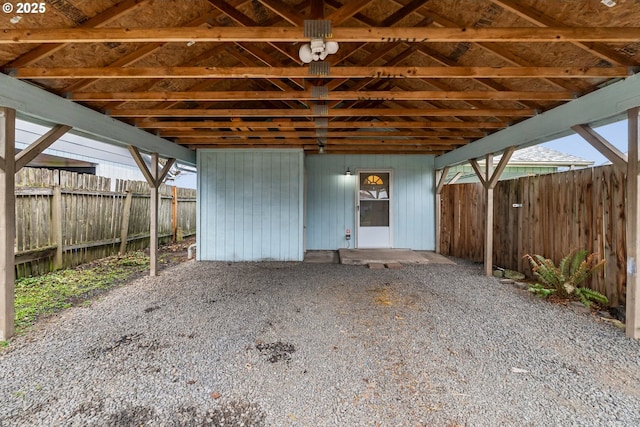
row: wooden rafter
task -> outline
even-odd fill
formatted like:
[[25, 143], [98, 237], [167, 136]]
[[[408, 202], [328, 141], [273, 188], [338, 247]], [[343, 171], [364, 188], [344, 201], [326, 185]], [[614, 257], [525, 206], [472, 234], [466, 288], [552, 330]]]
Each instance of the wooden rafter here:
[[[131, 13], [149, 1], [150, 0], [124, 0], [112, 7], [80, 24], [77, 28], [98, 28], [114, 21], [126, 14]], [[29, 65], [57, 51], [66, 46], [65, 42], [55, 44], [46, 44], [35, 48], [6, 65], [8, 67], [20, 67]]]
[[[395, 27], [381, 28], [337, 27], [333, 29], [332, 39], [341, 42], [381, 42], [404, 41], [415, 43], [454, 42], [545, 43], [589, 42], [612, 43], [632, 43], [640, 39], [640, 28], [632, 27], [620, 27], [506, 28], [437, 28]], [[104, 28], [14, 29], [5, 29], [0, 34], [0, 44], [30, 44], [116, 42], [127, 43], [176, 42], [236, 42], [240, 41], [255, 42], [301, 42], [308, 41], [300, 27], [231, 27], [197, 28], [173, 27], [169, 28]]]
[[[390, 79], [419, 78], [528, 78], [532, 79], [549, 77], [564, 78], [612, 78], [627, 77], [630, 73], [629, 67], [455, 67], [332, 67], [329, 76], [310, 76], [325, 78], [371, 78]], [[85, 68], [22, 68], [10, 70], [10, 76], [22, 79], [46, 79], [121, 78], [161, 78], [165, 79], [190, 78], [310, 78], [308, 69], [297, 67], [131, 67], [125, 68], [103, 67], [87, 67]]]
[[548, 100], [569, 100], [574, 98], [573, 93], [566, 91], [562, 92], [518, 91], [405, 91], [396, 90], [390, 91], [329, 91], [327, 96], [321, 98], [314, 96], [311, 90], [297, 91], [293, 90], [277, 91], [266, 91], [191, 91], [169, 92], [78, 92], [71, 94], [68, 98], [78, 101], [226, 101], [249, 100], [311, 100], [318, 99], [341, 100]]
[[316, 113], [308, 109], [222, 109], [218, 110], [204, 109], [173, 109], [169, 110], [159, 109], [120, 109], [108, 112], [112, 117], [326, 117], [350, 117], [354, 116], [387, 117], [391, 116], [438, 117], [464, 116], [479, 117], [485, 116], [527, 117], [535, 115], [535, 111], [522, 109], [389, 109], [370, 108], [372, 109], [330, 109], [327, 115]]
[[[512, 0], [491, 0], [492, 2], [530, 22], [541, 27], [552, 27], [557, 28], [566, 27], [560, 22], [531, 7]], [[626, 57], [613, 49], [596, 42], [587, 43], [583, 42], [573, 41], [572, 43], [578, 47], [592, 54], [613, 64], [620, 65], [636, 65]]]
[[[136, 122], [136, 126], [143, 129], [147, 128], [162, 129], [200, 129], [204, 128], [217, 129], [231, 128], [239, 126], [256, 129], [289, 129], [293, 128], [302, 129], [314, 129], [318, 127], [315, 123], [306, 121], [292, 121], [286, 118], [286, 121], [211, 121], [207, 120], [197, 121], [176, 121], [142, 120]], [[429, 121], [370, 121], [362, 122], [328, 121], [327, 129], [349, 129], [356, 128], [361, 129], [365, 128], [374, 129], [380, 128], [411, 129], [496, 129], [505, 127], [507, 123], [498, 121], [492, 122], [487, 122]]]

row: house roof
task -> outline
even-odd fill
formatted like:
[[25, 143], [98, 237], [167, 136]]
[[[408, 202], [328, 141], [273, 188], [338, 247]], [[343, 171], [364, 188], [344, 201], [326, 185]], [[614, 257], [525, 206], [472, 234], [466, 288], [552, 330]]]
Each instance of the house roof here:
[[[102, 0], [93, 2], [61, 1], [44, 3], [45, 11], [27, 14], [3, 13], [0, 17], [0, 61], [3, 73], [148, 132], [148, 136], [120, 133], [116, 139], [152, 150], [159, 144], [166, 154], [192, 159], [192, 155], [163, 144], [161, 139], [192, 150], [203, 148], [297, 147], [314, 154], [324, 144], [326, 153], [427, 153], [442, 155], [456, 151], [545, 112], [636, 72], [640, 61], [640, 9], [634, 1], [620, 1], [613, 8], [595, 0], [580, 2], [525, 0], [348, 0]], [[339, 42], [339, 50], [322, 61], [303, 64], [298, 50], [313, 39]], [[15, 94], [1, 101], [22, 107], [29, 114], [30, 104], [18, 98], [23, 86], [16, 86]], [[369, 127], [369, 139], [351, 137], [361, 127]], [[92, 119], [77, 122], [91, 127]], [[42, 109], [55, 115], [57, 108]]]
[[[513, 153], [507, 165], [516, 166], [552, 166], [563, 167], [572, 166], [585, 167], [593, 165], [593, 161], [588, 160], [539, 145], [517, 150]], [[497, 164], [502, 156], [495, 156], [494, 161]]]

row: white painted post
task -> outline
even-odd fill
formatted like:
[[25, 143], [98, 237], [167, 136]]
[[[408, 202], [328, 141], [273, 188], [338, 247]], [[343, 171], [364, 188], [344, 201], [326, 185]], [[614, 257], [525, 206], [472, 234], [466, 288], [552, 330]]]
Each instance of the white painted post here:
[[14, 326], [15, 311], [14, 304], [15, 270], [15, 153], [15, 110], [0, 106], [0, 156], [2, 160], [0, 175], [0, 342], [12, 337], [15, 331]]
[[631, 338], [640, 339], [640, 276], [638, 272], [638, 257], [640, 253], [640, 241], [637, 234], [640, 229], [640, 200], [637, 195], [640, 187], [640, 168], [639, 164], [640, 138], [640, 119], [639, 115], [640, 107], [628, 109], [628, 154], [627, 187], [627, 248], [626, 313], [626, 335]]

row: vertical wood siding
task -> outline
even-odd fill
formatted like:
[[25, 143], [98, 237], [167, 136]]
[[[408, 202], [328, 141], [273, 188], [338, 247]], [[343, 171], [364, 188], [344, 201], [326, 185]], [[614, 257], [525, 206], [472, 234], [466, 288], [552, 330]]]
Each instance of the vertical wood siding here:
[[270, 260], [299, 261], [303, 259], [302, 228], [303, 153], [299, 150], [198, 150], [198, 259], [203, 260], [246, 261]]
[[[345, 230], [349, 227], [355, 233], [355, 190], [357, 182], [356, 169], [393, 169], [392, 193], [393, 247], [421, 250], [435, 250], [434, 231], [434, 209], [433, 156], [423, 155], [327, 155], [310, 155], [305, 158], [307, 202], [305, 227], [306, 226], [307, 250], [333, 250], [346, 247]], [[343, 175], [348, 167], [355, 175], [349, 176]], [[353, 246], [353, 238], [349, 243]]]

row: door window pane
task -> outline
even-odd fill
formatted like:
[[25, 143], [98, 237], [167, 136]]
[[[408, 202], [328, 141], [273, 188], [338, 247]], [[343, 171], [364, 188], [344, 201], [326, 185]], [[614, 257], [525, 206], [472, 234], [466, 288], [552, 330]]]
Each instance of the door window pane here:
[[361, 200], [389, 200], [389, 173], [360, 173], [360, 191], [359, 196]]
[[360, 204], [360, 226], [389, 226], [389, 201], [369, 200], [363, 200]]

